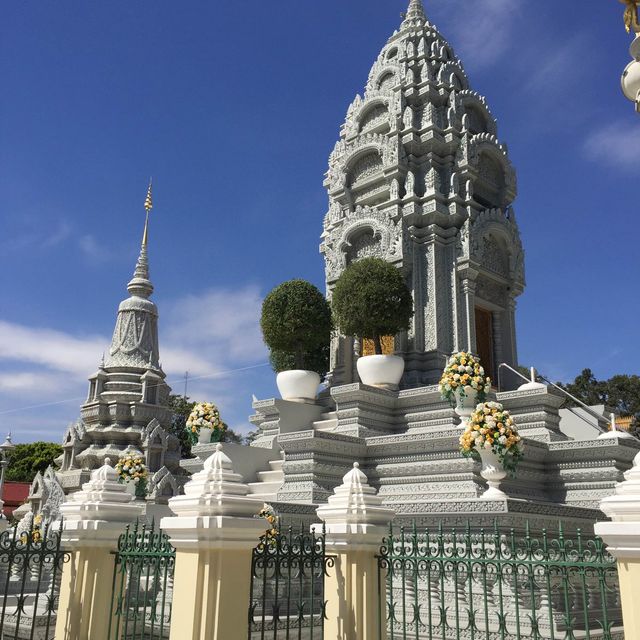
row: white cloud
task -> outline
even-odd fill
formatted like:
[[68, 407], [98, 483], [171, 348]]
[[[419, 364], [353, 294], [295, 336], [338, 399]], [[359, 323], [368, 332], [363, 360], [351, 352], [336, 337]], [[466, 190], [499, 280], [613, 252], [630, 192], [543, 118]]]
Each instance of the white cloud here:
[[8, 360], [39, 365], [55, 370], [85, 377], [95, 370], [101, 353], [105, 351], [108, 340], [100, 336], [74, 336], [63, 332], [45, 328], [38, 328], [0, 321], [0, 361]]
[[96, 265], [98, 265], [108, 261], [112, 258], [112, 253], [104, 244], [100, 242], [91, 234], [87, 234], [79, 237], [77, 242], [82, 254], [89, 263]]
[[[489, 66], [498, 60], [512, 44], [517, 34], [517, 19], [522, 9], [519, 3], [512, 0], [469, 0], [455, 12], [451, 13], [451, 4], [449, 0], [441, 3], [443, 12], [455, 16], [455, 21], [443, 29], [444, 34], [455, 47], [456, 52], [469, 68], [478, 69]], [[460, 14], [465, 17], [460, 20]]]
[[617, 168], [633, 171], [637, 168], [638, 150], [640, 146], [640, 129], [635, 122], [618, 121], [601, 127], [593, 131], [587, 138], [584, 144], [584, 152], [589, 159], [597, 162], [603, 166], [610, 165]]
[[[272, 379], [268, 367], [264, 366], [267, 359], [259, 328], [261, 297], [258, 288], [250, 286], [233, 290], [211, 290], [160, 303], [160, 355], [168, 381], [176, 393], [183, 393], [183, 372], [190, 371], [189, 396], [198, 400], [212, 400], [218, 403], [229, 424], [245, 425], [252, 391], [271, 393]], [[53, 441], [60, 439], [67, 424], [76, 417], [86, 391], [87, 377], [95, 371], [101, 354], [108, 349], [110, 337], [97, 335], [77, 335], [53, 329], [0, 321], [0, 424], [15, 429], [20, 440], [30, 440], [48, 433]]]
[[259, 325], [262, 297], [258, 288], [251, 286], [235, 290], [210, 290], [198, 295], [189, 295], [177, 300], [170, 305], [166, 314], [168, 326], [166, 333], [169, 343], [189, 347], [197, 346], [200, 353], [207, 354], [212, 362], [255, 362], [266, 358], [266, 350], [263, 343]]

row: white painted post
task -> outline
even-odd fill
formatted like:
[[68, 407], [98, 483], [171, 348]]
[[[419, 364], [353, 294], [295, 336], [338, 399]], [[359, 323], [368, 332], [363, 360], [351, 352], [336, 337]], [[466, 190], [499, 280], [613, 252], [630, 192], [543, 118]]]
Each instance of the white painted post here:
[[617, 485], [615, 495], [605, 498], [600, 504], [600, 508], [612, 520], [595, 524], [595, 533], [603, 539], [609, 551], [617, 560], [623, 615], [625, 638], [640, 638], [640, 609], [637, 603], [637, 591], [640, 584], [640, 453], [635, 457], [633, 468], [625, 473], [625, 481]]
[[[392, 509], [384, 508], [374, 488], [369, 486], [367, 478], [356, 461], [352, 470], [344, 476], [342, 485], [336, 488], [328, 503], [317, 510], [317, 515], [326, 526], [326, 553], [336, 556], [334, 569], [330, 569], [325, 584], [325, 598], [327, 603], [324, 640], [382, 640], [386, 637], [385, 592], [384, 576], [381, 576], [382, 583], [379, 588], [377, 555], [395, 513]], [[382, 637], [378, 636], [379, 615], [382, 621]]]
[[266, 529], [264, 521], [254, 517], [263, 507], [263, 501], [248, 497], [249, 487], [242, 482], [242, 476], [233, 471], [231, 460], [223, 453], [222, 445], [218, 444], [215, 453], [205, 461], [203, 470], [193, 476], [192, 480], [185, 485], [185, 495], [169, 499], [169, 506], [176, 516], [162, 518], [161, 527], [176, 549], [170, 640], [244, 640], [248, 635], [248, 615], [252, 550]]
[[107, 640], [109, 624], [112, 616], [111, 604], [114, 557], [112, 552], [116, 550], [118, 537], [124, 532], [126, 526], [142, 514], [143, 508], [118, 480], [118, 474], [110, 465], [110, 460], [106, 459], [103, 466], [92, 472], [90, 481], [83, 485], [82, 491], [72, 494], [61, 507], [61, 513], [64, 519], [64, 528], [62, 532], [62, 546], [71, 551], [71, 559], [63, 568], [56, 627], [55, 640]]

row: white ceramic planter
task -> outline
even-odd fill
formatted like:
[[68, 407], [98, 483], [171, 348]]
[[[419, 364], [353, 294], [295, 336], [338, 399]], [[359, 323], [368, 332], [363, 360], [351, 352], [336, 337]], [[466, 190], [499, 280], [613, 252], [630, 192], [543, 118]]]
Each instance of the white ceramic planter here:
[[471, 416], [477, 405], [477, 391], [468, 386], [463, 397], [458, 387], [455, 392], [456, 405], [454, 409], [457, 415], [461, 417], [465, 422]]
[[393, 355], [372, 355], [360, 357], [357, 361], [357, 370], [362, 383], [367, 385], [388, 388], [396, 388], [399, 384], [403, 374], [405, 364], [403, 358]]
[[213, 430], [209, 428], [201, 427], [198, 436], [198, 444], [208, 444], [210, 443]]
[[317, 396], [318, 388], [320, 384], [320, 376], [315, 372], [303, 370], [290, 370], [278, 373], [276, 380], [277, 386], [281, 396], [285, 400], [299, 402], [313, 402]]
[[481, 475], [487, 482], [490, 488], [480, 497], [484, 500], [499, 500], [506, 499], [507, 495], [499, 488], [501, 482], [508, 475], [497, 456], [492, 450], [486, 449], [478, 449], [482, 464]]

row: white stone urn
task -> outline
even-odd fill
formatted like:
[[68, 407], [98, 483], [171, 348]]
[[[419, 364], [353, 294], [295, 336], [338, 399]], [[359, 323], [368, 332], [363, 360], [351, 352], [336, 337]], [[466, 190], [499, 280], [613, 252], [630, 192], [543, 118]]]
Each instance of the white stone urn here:
[[285, 400], [297, 402], [313, 402], [317, 396], [318, 388], [321, 382], [319, 374], [313, 371], [301, 370], [289, 370], [278, 373], [276, 380], [277, 386], [282, 398]]
[[459, 386], [455, 391], [455, 395], [456, 405], [454, 410], [458, 416], [462, 418], [464, 422], [468, 422], [468, 420], [474, 411], [478, 403], [478, 392], [471, 387], [466, 387], [463, 396], [462, 390]]
[[481, 475], [487, 482], [490, 488], [480, 498], [484, 500], [501, 500], [508, 497], [499, 487], [501, 482], [508, 475], [499, 459], [497, 455], [490, 449], [482, 448], [478, 450], [482, 464]]
[[358, 358], [357, 363], [357, 370], [362, 383], [366, 385], [387, 388], [397, 388], [401, 380], [404, 370], [405, 363], [403, 358], [395, 355], [371, 355]]
[[198, 444], [209, 444], [211, 440], [211, 437], [213, 433], [213, 429], [205, 427], [201, 427], [198, 434]]

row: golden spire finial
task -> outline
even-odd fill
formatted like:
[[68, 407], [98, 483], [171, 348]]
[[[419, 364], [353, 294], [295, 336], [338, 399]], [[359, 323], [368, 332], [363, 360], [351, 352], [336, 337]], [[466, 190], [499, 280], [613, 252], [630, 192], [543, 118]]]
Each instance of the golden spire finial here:
[[640, 0], [620, 0], [621, 3], [627, 5], [624, 14], [624, 22], [626, 30], [629, 34], [632, 30], [636, 33], [640, 33], [640, 20], [638, 16], [638, 8], [640, 5]]
[[147, 193], [144, 204], [144, 207], [146, 211], [146, 216], [144, 229], [142, 242], [143, 246], [147, 247], [148, 235], [148, 228], [149, 214], [153, 207], [152, 196], [152, 180], [150, 177]]

